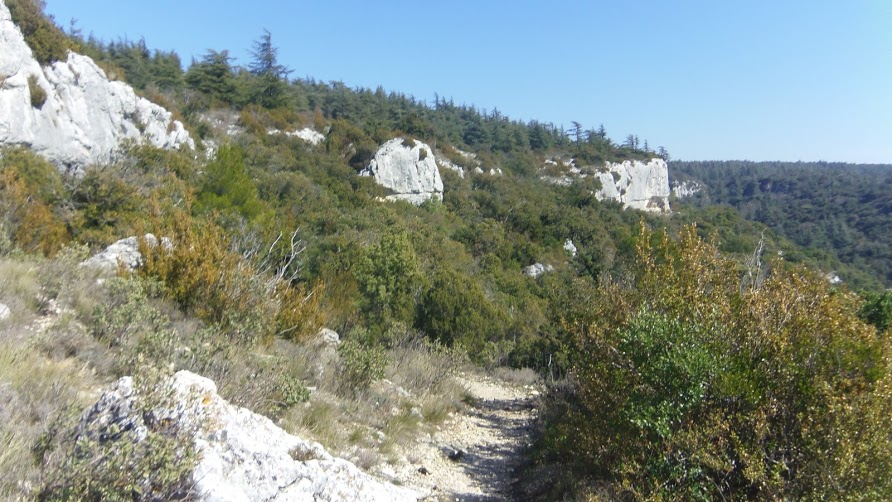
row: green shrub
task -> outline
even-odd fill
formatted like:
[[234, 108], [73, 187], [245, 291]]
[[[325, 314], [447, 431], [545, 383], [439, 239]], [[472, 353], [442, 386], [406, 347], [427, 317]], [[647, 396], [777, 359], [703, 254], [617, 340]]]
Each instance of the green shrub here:
[[369, 247], [362, 256], [354, 271], [362, 296], [361, 307], [373, 331], [377, 333], [383, 333], [389, 325], [395, 322], [411, 324], [414, 314], [416, 296], [422, 285], [419, 260], [406, 233], [393, 233], [383, 236], [378, 244]]
[[572, 374], [579, 385], [571, 395], [555, 399], [546, 414], [547, 431], [541, 444], [547, 452], [572, 460], [576, 474], [589, 482], [601, 482], [633, 499], [710, 499], [723, 498], [834, 499], [845, 498], [885, 499], [892, 495], [892, 441], [885, 426], [892, 411], [892, 373], [889, 366], [892, 345], [857, 318], [858, 299], [850, 293], [830, 290], [825, 279], [800, 270], [787, 271], [779, 265], [760, 287], [740, 285], [736, 266], [688, 227], [677, 244], [666, 237], [652, 250], [650, 234], [642, 234], [639, 249], [639, 269], [629, 284], [605, 281], [593, 291], [579, 291], [590, 300], [563, 321], [576, 343]]
[[424, 292], [419, 303], [416, 326], [435, 339], [449, 346], [460, 345], [477, 361], [481, 363], [487, 342], [498, 341], [502, 336], [507, 320], [506, 316], [496, 308], [486, 296], [480, 284], [475, 278], [448, 269], [444, 269], [437, 272], [430, 287]]
[[74, 289], [80, 287], [79, 281], [84, 277], [84, 269], [79, 264], [89, 256], [89, 250], [85, 245], [71, 244], [61, 248], [55, 257], [40, 268], [39, 277], [41, 288], [41, 299], [44, 304], [51, 300], [64, 300], [77, 293]]
[[40, 110], [47, 100], [46, 91], [40, 86], [37, 77], [34, 75], [30, 75], [27, 80], [30, 96], [30, 100], [32, 107]]
[[385, 350], [379, 346], [368, 346], [354, 340], [347, 340], [338, 347], [338, 352], [341, 358], [341, 368], [339, 386], [342, 391], [354, 392], [365, 389], [374, 381], [383, 378], [389, 362]]
[[32, 153], [21, 150], [5, 150], [0, 162], [0, 216], [5, 222], [11, 233], [16, 246], [25, 251], [39, 251], [48, 256], [55, 254], [70, 238], [68, 230], [62, 217], [54, 209], [53, 203], [62, 195], [59, 174], [52, 165]]
[[859, 311], [859, 316], [866, 322], [876, 327], [880, 334], [885, 333], [892, 325], [892, 290], [888, 290], [882, 293], [868, 293], [862, 306]]
[[286, 375], [281, 379], [279, 391], [281, 395], [281, 406], [286, 408], [309, 401], [310, 396], [310, 391], [300, 380], [290, 375]]
[[244, 163], [244, 153], [239, 147], [227, 145], [219, 149], [214, 160], [207, 164], [198, 197], [196, 208], [201, 212], [219, 211], [224, 217], [235, 213], [250, 222], [256, 221], [262, 217], [269, 217], [268, 210], [259, 198], [256, 184], [246, 171]]

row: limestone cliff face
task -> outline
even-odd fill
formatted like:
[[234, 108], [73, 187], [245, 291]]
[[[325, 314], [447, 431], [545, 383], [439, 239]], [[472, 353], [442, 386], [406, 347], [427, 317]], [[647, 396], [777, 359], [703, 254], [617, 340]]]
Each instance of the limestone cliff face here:
[[[79, 171], [86, 165], [111, 161], [126, 140], [149, 143], [161, 148], [196, 147], [181, 123], [173, 120], [170, 112], [140, 97], [126, 83], [109, 81], [104, 72], [88, 57], [70, 52], [67, 59], [42, 68], [34, 58], [20, 30], [13, 22], [7, 6], [0, 0], [0, 146], [17, 145], [29, 147], [63, 169]], [[32, 75], [47, 97], [39, 108], [32, 105], [28, 80]]]
[[428, 145], [416, 140], [396, 138], [383, 144], [376, 153], [369, 166], [359, 174], [363, 176], [373, 176], [378, 184], [383, 186], [395, 193], [386, 197], [387, 200], [405, 200], [413, 204], [418, 205], [432, 198], [442, 199], [443, 185], [433, 152]]
[[664, 160], [656, 158], [646, 163], [641, 161], [627, 161], [620, 163], [606, 163], [606, 171], [595, 173], [596, 177], [601, 180], [602, 188], [594, 194], [600, 200], [614, 200], [622, 203], [625, 208], [630, 208], [652, 212], [670, 212], [669, 199], [670, 191], [668, 165]]
[[679, 199], [692, 197], [703, 191], [703, 187], [699, 182], [691, 180], [678, 182], [677, 180], [671, 184], [672, 195]]

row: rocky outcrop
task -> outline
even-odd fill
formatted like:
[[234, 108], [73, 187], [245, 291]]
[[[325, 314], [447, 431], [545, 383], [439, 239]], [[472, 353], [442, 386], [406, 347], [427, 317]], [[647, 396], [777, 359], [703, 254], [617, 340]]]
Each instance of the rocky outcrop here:
[[433, 198], [442, 199], [443, 185], [432, 150], [427, 144], [411, 139], [396, 138], [383, 144], [378, 150], [367, 168], [361, 171], [360, 175], [374, 177], [377, 183], [393, 192], [385, 198], [390, 201], [403, 200], [418, 205]]
[[656, 158], [646, 163], [641, 161], [627, 161], [620, 163], [606, 163], [604, 170], [594, 174], [601, 182], [602, 188], [594, 194], [600, 200], [614, 200], [623, 204], [624, 208], [630, 208], [652, 212], [670, 212], [669, 199], [670, 192], [668, 170], [668, 165], [664, 160]]
[[[110, 245], [102, 252], [84, 261], [81, 265], [87, 267], [105, 270], [116, 271], [119, 266], [123, 266], [126, 270], [131, 271], [139, 267], [142, 263], [142, 256], [139, 250], [139, 240], [135, 235], [121, 240]], [[153, 247], [158, 244], [158, 239], [150, 233], [143, 236], [149, 246]], [[169, 239], [163, 237], [162, 244], [164, 247], [169, 249], [172, 245]]]
[[678, 199], [692, 197], [701, 192], [703, 188], [701, 184], [695, 181], [694, 180], [680, 182], [676, 181], [672, 181], [671, 188], [672, 194]]
[[10, 316], [10, 310], [8, 306], [4, 304], [0, 303], [0, 321], [2, 321], [6, 319]]
[[317, 335], [319, 341], [327, 346], [332, 346], [336, 347], [340, 345], [341, 342], [339, 334], [335, 331], [327, 328], [322, 328]]
[[[176, 429], [179, 437], [191, 438], [198, 455], [198, 462], [191, 474], [193, 488], [198, 500], [209, 501], [404, 501], [417, 500], [420, 496], [413, 491], [381, 481], [362, 472], [352, 463], [333, 457], [318, 443], [308, 442], [286, 433], [267, 418], [230, 404], [218, 395], [216, 385], [210, 380], [186, 371], [180, 371], [161, 387], [161, 392], [170, 393], [171, 399], [157, 400], [164, 408], [155, 409], [150, 413]], [[115, 383], [83, 417], [79, 430], [84, 431], [113, 429], [136, 431], [130, 436], [139, 441], [146, 437], [144, 415], [135, 411], [141, 408], [134, 403], [141, 398], [135, 390], [132, 378], [124, 377]]]
[[[146, 142], [160, 148], [196, 147], [181, 122], [173, 120], [170, 112], [140, 97], [126, 83], [109, 81], [105, 73], [89, 57], [69, 52], [67, 60], [43, 67], [36, 61], [19, 28], [13, 23], [8, 7], [0, 0], [0, 145], [16, 145], [28, 147], [63, 169], [78, 172], [88, 165], [112, 161], [126, 141]], [[40, 107], [32, 103], [29, 79], [47, 95]]]
[[463, 167], [456, 164], [447, 159], [441, 157], [437, 159], [437, 164], [442, 168], [450, 170], [456, 173], [461, 178], [465, 178], [465, 170]]
[[529, 277], [536, 278], [548, 272], [554, 271], [554, 267], [550, 265], [544, 265], [540, 263], [535, 263], [535, 264], [525, 267], [522, 269], [523, 274]]
[[[325, 140], [325, 135], [310, 128], [304, 128], [302, 129], [283, 133], [289, 137], [295, 137], [313, 145], [313, 146], [317, 146]], [[275, 135], [282, 134], [282, 131], [275, 129], [268, 130], [268, 135]]]
[[578, 255], [578, 250], [576, 246], [572, 240], [567, 239], [564, 244], [563, 249], [574, 258]]

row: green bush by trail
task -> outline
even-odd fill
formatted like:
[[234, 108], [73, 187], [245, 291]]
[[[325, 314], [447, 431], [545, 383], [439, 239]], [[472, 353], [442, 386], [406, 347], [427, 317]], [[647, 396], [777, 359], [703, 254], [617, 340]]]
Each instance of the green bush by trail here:
[[563, 319], [576, 344], [571, 373], [578, 384], [573, 393], [553, 400], [546, 414], [546, 432], [540, 444], [542, 451], [570, 463], [579, 479], [601, 484], [605, 492], [638, 499], [837, 499], [841, 498], [886, 499], [892, 496], [892, 438], [888, 433], [888, 417], [892, 415], [892, 342], [858, 319], [859, 298], [847, 291], [831, 289], [826, 280], [800, 268], [773, 267], [764, 282], [742, 286], [737, 266], [689, 227], [677, 242], [665, 237], [657, 242], [645, 231], [639, 241], [637, 272], [627, 282], [606, 281], [582, 293], [588, 300]]

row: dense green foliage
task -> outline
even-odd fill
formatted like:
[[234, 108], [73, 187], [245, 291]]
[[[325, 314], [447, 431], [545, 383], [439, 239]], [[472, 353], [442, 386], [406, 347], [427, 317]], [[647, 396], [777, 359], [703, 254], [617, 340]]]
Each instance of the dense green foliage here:
[[760, 222], [799, 245], [828, 272], [836, 269], [845, 281], [857, 288], [879, 289], [892, 286], [892, 165], [859, 165], [832, 163], [730, 162], [671, 162], [670, 169], [674, 178], [698, 180], [706, 189], [688, 203], [702, 207], [719, 204], [731, 205], [745, 218]]
[[605, 483], [602, 492], [642, 499], [837, 499], [842, 498], [887, 499], [892, 493], [892, 443], [886, 429], [892, 406], [891, 343], [857, 318], [859, 299], [853, 294], [831, 290], [825, 280], [803, 270], [772, 269], [765, 280], [745, 285], [734, 264], [688, 228], [677, 243], [664, 236], [652, 249], [647, 231], [639, 241], [638, 265], [630, 281], [604, 281], [597, 287], [580, 286], [580, 297], [563, 320], [575, 343], [572, 373], [578, 383], [571, 393], [553, 399], [546, 414], [547, 431], [541, 443], [544, 451], [570, 464], [582, 478]]

